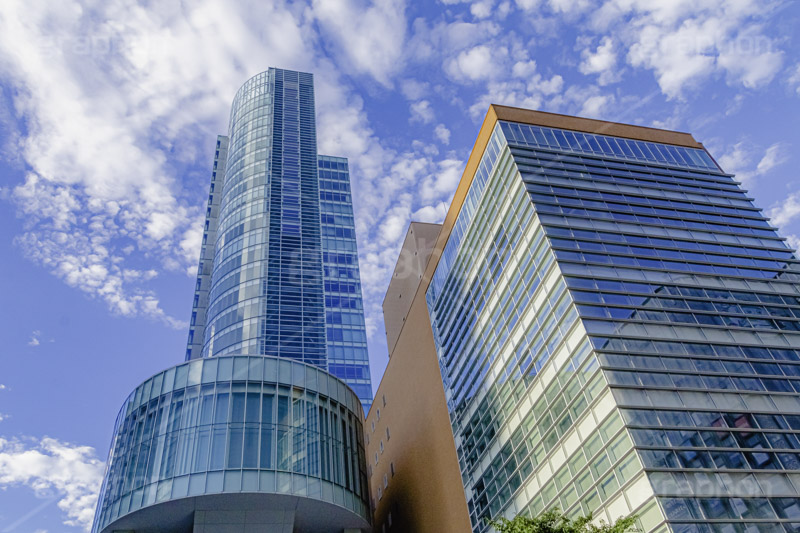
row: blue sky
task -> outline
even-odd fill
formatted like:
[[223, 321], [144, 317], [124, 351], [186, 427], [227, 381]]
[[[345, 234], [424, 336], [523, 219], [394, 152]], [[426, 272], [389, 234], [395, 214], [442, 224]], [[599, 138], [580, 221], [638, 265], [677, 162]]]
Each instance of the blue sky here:
[[800, 243], [800, 132], [799, 3], [767, 0], [483, 0], [479, 1], [319, 0], [294, 3], [222, 0], [138, 3], [118, 0], [4, 1], [0, 16], [0, 255], [0, 424], [0, 533], [77, 532], [88, 528], [117, 410], [130, 390], [150, 375], [182, 360], [215, 136], [226, 131], [230, 100], [247, 78], [271, 66], [315, 72], [320, 153], [350, 157], [374, 382], [378, 383], [387, 359], [380, 304], [409, 220], [441, 221], [490, 102], [692, 132], [728, 172], [735, 172], [793, 245]]

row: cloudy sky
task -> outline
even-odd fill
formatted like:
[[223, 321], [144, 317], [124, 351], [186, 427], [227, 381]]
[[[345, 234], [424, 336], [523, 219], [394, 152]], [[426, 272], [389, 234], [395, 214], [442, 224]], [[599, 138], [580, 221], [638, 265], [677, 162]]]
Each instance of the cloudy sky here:
[[0, 533], [77, 532], [88, 528], [116, 411], [129, 391], [149, 375], [182, 360], [215, 135], [226, 131], [230, 100], [245, 79], [271, 66], [315, 73], [320, 153], [350, 157], [374, 382], [378, 383], [387, 359], [380, 303], [409, 220], [441, 221], [490, 102], [693, 132], [727, 171], [735, 172], [792, 243], [800, 242], [800, 134], [796, 123], [800, 117], [800, 4], [789, 0], [422, 0], [315, 0], [308, 2], [201, 0], [137, 2], [121, 0], [2, 0], [0, 15], [0, 307]]

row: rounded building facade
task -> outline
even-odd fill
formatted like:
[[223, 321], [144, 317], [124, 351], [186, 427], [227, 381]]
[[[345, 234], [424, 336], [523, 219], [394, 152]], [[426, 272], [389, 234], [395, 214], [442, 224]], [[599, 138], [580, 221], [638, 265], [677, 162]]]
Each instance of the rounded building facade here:
[[311, 74], [270, 68], [246, 81], [238, 91], [232, 103], [225, 175], [220, 206], [204, 336], [203, 356], [238, 354], [282, 356], [326, 367], [326, 341], [319, 188], [313, 78]]
[[200, 532], [268, 530], [300, 533], [368, 530], [370, 518], [363, 437], [361, 404], [354, 392], [338, 379], [317, 367], [292, 360], [260, 356], [222, 356], [186, 362], [154, 375], [135, 389], [125, 402], [117, 418], [108, 464], [98, 503], [93, 533], [120, 531]]

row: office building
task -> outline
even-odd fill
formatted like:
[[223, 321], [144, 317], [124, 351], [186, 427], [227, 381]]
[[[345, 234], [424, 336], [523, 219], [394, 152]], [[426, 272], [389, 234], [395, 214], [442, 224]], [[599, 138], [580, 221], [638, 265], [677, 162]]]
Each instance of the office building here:
[[153, 376], [133, 391], [120, 411], [93, 528], [94, 533], [117, 531], [203, 533], [264, 530], [291, 533], [367, 531], [370, 518], [362, 422], [372, 398], [347, 159], [317, 154], [313, 75], [271, 68], [247, 81], [238, 91], [232, 105], [228, 135], [217, 137], [185, 362]]
[[[442, 384], [416, 396], [444, 397], [471, 530], [487, 531], [486, 519], [560, 508], [572, 515], [592, 513], [605, 522], [635, 512], [641, 531], [710, 532], [793, 531], [800, 529], [800, 379], [800, 288], [795, 256], [732, 175], [726, 174], [692, 135], [498, 106], [490, 107], [405, 323], [418, 323], [429, 313], [433, 344], [418, 351], [435, 354]], [[412, 352], [400, 352], [406, 331], [401, 333], [376, 397], [406, 378], [394, 372], [391, 364]], [[386, 526], [389, 509], [377, 505], [376, 528]], [[391, 427], [397, 414], [385, 408], [380, 422]], [[368, 428], [378, 417], [374, 405], [367, 418]], [[409, 464], [412, 474], [424, 468], [423, 464]], [[381, 501], [390, 502], [391, 481]], [[412, 439], [407, 445], [421, 447], [424, 441]]]

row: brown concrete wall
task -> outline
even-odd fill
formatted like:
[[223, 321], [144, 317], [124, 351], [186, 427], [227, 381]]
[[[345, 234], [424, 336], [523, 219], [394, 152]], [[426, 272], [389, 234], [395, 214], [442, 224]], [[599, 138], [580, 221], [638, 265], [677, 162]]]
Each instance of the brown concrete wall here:
[[[367, 460], [372, 469], [370, 484], [376, 507], [373, 524], [375, 532], [382, 532], [383, 525], [387, 524], [386, 531], [409, 533], [471, 533], [471, 527], [436, 354], [423, 289], [421, 284], [416, 294], [364, 427], [369, 439]], [[378, 486], [383, 491], [382, 499], [377, 498]], [[388, 516], [392, 512], [392, 526], [388, 526]], [[383, 488], [385, 474], [389, 484]], [[375, 453], [379, 461], [375, 465]]]
[[411, 222], [395, 267], [394, 272], [385, 296], [382, 307], [389, 354], [391, 356], [402, 328], [431, 253], [441, 228], [441, 224], [435, 224], [416, 222]]

